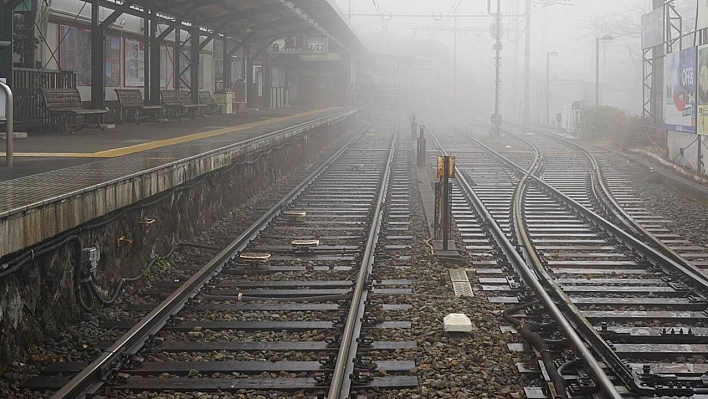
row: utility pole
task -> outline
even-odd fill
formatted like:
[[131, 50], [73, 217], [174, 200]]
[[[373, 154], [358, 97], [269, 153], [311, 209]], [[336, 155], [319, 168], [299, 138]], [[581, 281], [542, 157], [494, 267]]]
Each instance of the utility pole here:
[[452, 90], [452, 112], [454, 117], [456, 115], [457, 99], [457, 10], [455, 10], [453, 36], [454, 34], [453, 47], [453, 67]]
[[495, 120], [493, 128], [495, 129], [495, 134], [497, 137], [500, 135], [501, 121], [500, 107], [501, 75], [501, 52], [502, 48], [501, 37], [501, 21], [502, 17], [500, 5], [501, 0], [497, 0], [497, 11], [495, 17], [496, 24], [495, 29], [495, 42], [494, 46], [495, 54], [495, 101], [494, 110]]
[[530, 73], [530, 43], [531, 37], [530, 33], [531, 29], [531, 0], [526, 0], [525, 23], [525, 35], [524, 72], [525, 76], [524, 81], [524, 94], [523, 117], [523, 122], [527, 125], [530, 121], [530, 82], [531, 78]]

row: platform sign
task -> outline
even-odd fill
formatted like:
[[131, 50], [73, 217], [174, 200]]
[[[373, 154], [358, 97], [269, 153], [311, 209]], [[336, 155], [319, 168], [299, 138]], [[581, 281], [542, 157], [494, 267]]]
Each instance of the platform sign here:
[[290, 35], [276, 40], [268, 47], [267, 52], [270, 54], [279, 54], [277, 55], [288, 54], [298, 55], [305, 54], [328, 54], [328, 39], [324, 37], [309, 37], [301, 35]]
[[[445, 156], [439, 156], [437, 160], [437, 178], [443, 178], [445, 175]], [[455, 178], [455, 156], [449, 156], [448, 178]]]
[[667, 130], [688, 133], [696, 133], [696, 86], [697, 76], [696, 72], [697, 54], [696, 46], [682, 51], [667, 54], [665, 58], [664, 71], [665, 83], [664, 106], [665, 126]]
[[641, 41], [642, 49], [653, 47], [662, 44], [664, 41], [664, 9], [661, 7], [643, 15], [641, 19]]

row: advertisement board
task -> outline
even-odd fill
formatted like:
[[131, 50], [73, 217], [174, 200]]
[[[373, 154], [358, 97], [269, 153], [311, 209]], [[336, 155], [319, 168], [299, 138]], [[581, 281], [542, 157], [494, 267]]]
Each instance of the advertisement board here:
[[697, 48], [693, 47], [682, 51], [666, 54], [664, 68], [665, 85], [664, 104], [665, 125], [667, 130], [689, 133], [696, 133], [696, 76]]
[[[664, 10], [663, 7], [654, 10], [646, 14], [642, 15], [641, 22], [641, 41], [642, 49], [653, 47], [662, 44], [664, 41]], [[708, 1], [708, 0], [700, 0], [703, 1]]]
[[708, 0], [698, 0], [697, 14], [696, 21], [696, 30], [700, 30], [708, 28]]
[[708, 45], [705, 45], [698, 47], [698, 59], [697, 70], [698, 74], [697, 79], [697, 132], [700, 134], [708, 134]]

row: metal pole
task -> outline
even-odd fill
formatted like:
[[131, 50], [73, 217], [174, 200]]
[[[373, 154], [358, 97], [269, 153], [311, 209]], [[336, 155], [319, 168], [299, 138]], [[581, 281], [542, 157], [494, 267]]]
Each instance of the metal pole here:
[[495, 31], [496, 41], [494, 46], [495, 52], [495, 75], [496, 73], [495, 82], [495, 102], [494, 107], [495, 123], [494, 125], [495, 133], [498, 137], [501, 124], [500, 106], [501, 72], [501, 52], [502, 48], [501, 37], [501, 17], [500, 0], [497, 0], [496, 24]]
[[200, 31], [196, 20], [193, 20], [190, 32], [190, 85], [192, 101], [196, 104], [199, 103], [199, 92], [200, 84], [199, 77], [201, 65], [200, 64]]
[[93, 0], [91, 4], [92, 8], [91, 35], [91, 101], [95, 109], [105, 109], [105, 30], [101, 27], [100, 12], [100, 0]]
[[550, 123], [549, 98], [550, 94], [549, 87], [549, 77], [550, 73], [549, 72], [550, 54], [551, 53], [547, 52], [546, 73], [546, 91], [545, 106], [546, 110], [545, 115], [546, 123]]
[[228, 39], [226, 35], [224, 35], [223, 44], [223, 51], [222, 74], [223, 74], [222, 79], [223, 84], [222, 85], [224, 90], [231, 89], [231, 76], [232, 62], [232, 58], [229, 54], [228, 49]]
[[14, 138], [13, 130], [14, 112], [13, 96], [12, 91], [8, 85], [0, 81], [0, 88], [5, 92], [5, 107], [7, 143], [6, 146], [6, 167], [13, 167]]
[[698, 143], [697, 156], [697, 165], [698, 175], [702, 174], [703, 169], [702, 156], [703, 158], [702, 151], [702, 135], [698, 133], [698, 138], [697, 145]]
[[455, 9], [453, 36], [454, 34], [453, 47], [453, 67], [452, 90], [452, 108], [453, 116], [457, 115], [456, 114], [457, 88], [457, 12]]
[[182, 20], [175, 21], [175, 26], [174, 57], [173, 71], [174, 79], [174, 89], [179, 91], [181, 84], [181, 69], [180, 65], [181, 57], [182, 46], [181, 35], [181, 28], [182, 22]]
[[596, 106], [600, 106], [600, 85], [599, 81], [600, 77], [599, 56], [599, 48], [600, 38], [596, 38], [596, 88], [595, 86], [596, 92]]
[[420, 124], [420, 131], [417, 143], [418, 152], [417, 155], [417, 166], [425, 166], [426, 158], [426, 146], [424, 133], [425, 131], [425, 126]]
[[152, 21], [149, 9], [145, 7], [143, 14], [144, 25], [143, 32], [143, 54], [144, 64], [143, 71], [144, 77], [143, 94], [145, 102], [150, 104], [151, 94], [151, 71], [150, 67], [151, 63], [150, 58], [150, 38]]
[[531, 37], [530, 33], [531, 27], [531, 0], [526, 0], [526, 6], [525, 17], [526, 21], [525, 26], [525, 42], [524, 65], [524, 72], [525, 76], [524, 81], [524, 97], [523, 120], [524, 123], [530, 123], [530, 79], [531, 81], [530, 72], [530, 43]]
[[[162, 78], [161, 74], [162, 64], [162, 46], [161, 41], [157, 40], [158, 36], [157, 28], [158, 26], [155, 19], [155, 11], [151, 11], [150, 16], [150, 44], [149, 48], [150, 52], [150, 93], [151, 93], [148, 104], [160, 104], [160, 92], [162, 88]], [[148, 92], [147, 87], [145, 92]]]
[[449, 211], [449, 200], [448, 196], [449, 192], [449, 180], [450, 158], [449, 156], [444, 156], [443, 159], [444, 164], [443, 173], [444, 173], [443, 180], [443, 200], [442, 221], [443, 237], [442, 235], [443, 246], [443, 250], [448, 250], [448, 243], [450, 230]]
[[6, 78], [7, 85], [11, 87], [13, 86], [13, 30], [13, 7], [4, 0], [0, 0], [0, 41], [6, 42], [9, 47], [0, 50], [0, 77]]

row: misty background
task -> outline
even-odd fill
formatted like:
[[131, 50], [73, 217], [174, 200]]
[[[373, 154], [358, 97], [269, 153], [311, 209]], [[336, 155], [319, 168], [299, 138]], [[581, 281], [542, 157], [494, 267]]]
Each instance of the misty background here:
[[[494, 57], [492, 29], [493, 17], [488, 15], [487, 2], [483, 0], [334, 0], [345, 16], [352, 12], [351, 23], [372, 55], [392, 54], [416, 58], [415, 64], [391, 62], [401, 86], [418, 86], [415, 97], [428, 97], [431, 103], [450, 105], [452, 96], [454, 26], [457, 13], [457, 108], [487, 119], [494, 107]], [[595, 102], [595, 64], [596, 38], [609, 35], [614, 39], [600, 42], [601, 104], [617, 107], [633, 114], [640, 114], [642, 109], [642, 55], [640, 39], [641, 15], [651, 10], [651, 0], [533, 0], [531, 4], [530, 86], [531, 92], [531, 120], [540, 121], [544, 119], [545, 86], [548, 60], [548, 89], [551, 112], [559, 112], [576, 99], [591, 105]], [[519, 119], [523, 105], [525, 18], [526, 0], [503, 0], [500, 5], [504, 15], [502, 25], [502, 109], [506, 119]], [[685, 9], [690, 7], [691, 1], [681, 1]], [[496, 1], [492, 2], [492, 13], [496, 8]], [[405, 15], [421, 15], [425, 17], [413, 17]]]

